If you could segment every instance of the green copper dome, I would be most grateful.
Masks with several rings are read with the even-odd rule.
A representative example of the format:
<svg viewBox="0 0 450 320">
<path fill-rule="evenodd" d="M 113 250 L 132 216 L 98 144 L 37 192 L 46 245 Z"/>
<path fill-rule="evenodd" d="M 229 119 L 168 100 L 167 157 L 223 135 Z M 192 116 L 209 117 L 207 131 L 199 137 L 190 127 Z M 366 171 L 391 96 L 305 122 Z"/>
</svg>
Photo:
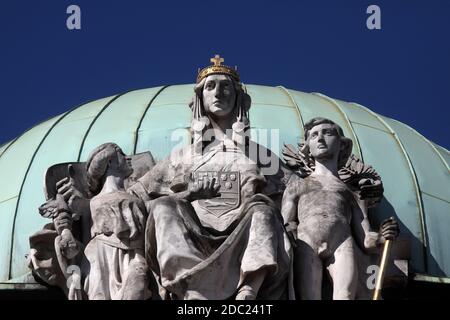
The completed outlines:
<svg viewBox="0 0 450 320">
<path fill-rule="evenodd" d="M 116 142 L 128 155 L 150 150 L 157 160 L 164 158 L 175 144 L 189 142 L 191 114 L 188 104 L 193 94 L 193 84 L 187 84 L 137 90 L 87 103 L 35 126 L 16 139 L 0 147 L 0 289 L 10 284 L 31 282 L 25 256 L 29 250 L 28 237 L 42 228 L 49 220 L 42 218 L 36 209 L 44 202 L 43 179 L 45 169 L 56 163 L 84 160 L 93 148 L 104 142 Z M 316 93 L 310 94 L 278 87 L 247 85 L 246 89 L 252 98 L 250 117 L 252 127 L 258 129 L 279 129 L 281 143 L 268 146 L 279 155 L 284 143 L 297 144 L 303 137 L 303 123 L 312 118 L 319 116 L 328 118 L 341 125 L 346 136 L 354 141 L 354 153 L 366 163 L 372 165 L 382 177 L 385 190 L 384 199 L 373 214 L 375 222 L 393 215 L 400 221 L 401 231 L 411 237 L 411 270 L 417 273 L 440 277 L 450 277 L 450 168 L 450 152 L 432 143 L 407 125 L 377 114 L 358 104 L 344 102 Z M 173 141 L 172 134 L 176 128 L 179 141 Z"/>
</svg>

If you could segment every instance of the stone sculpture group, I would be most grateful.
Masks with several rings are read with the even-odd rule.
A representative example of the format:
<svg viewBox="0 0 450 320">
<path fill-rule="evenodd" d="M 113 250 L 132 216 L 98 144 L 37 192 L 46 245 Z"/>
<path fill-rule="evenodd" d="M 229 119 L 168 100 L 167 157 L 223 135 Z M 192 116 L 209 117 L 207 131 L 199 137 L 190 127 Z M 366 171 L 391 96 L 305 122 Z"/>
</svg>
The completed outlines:
<svg viewBox="0 0 450 320">
<path fill-rule="evenodd" d="M 190 107 L 192 111 L 191 144 L 175 150 L 165 159 L 155 163 L 150 152 L 128 156 L 115 143 L 105 143 L 94 149 L 86 162 L 57 164 L 48 169 L 45 176 L 46 201 L 39 209 L 40 215 L 53 220 L 40 231 L 30 237 L 30 254 L 29 265 L 37 279 L 61 288 L 69 299 L 233 299 L 242 300 L 265 299 L 323 299 L 327 278 L 323 278 L 324 270 L 330 277 L 329 295 L 334 299 L 368 299 L 370 292 L 365 283 L 365 269 L 385 241 L 395 239 L 398 234 L 398 223 L 392 218 L 381 223 L 379 232 L 372 232 L 367 211 L 381 200 L 383 190 L 381 179 L 372 167 L 364 164 L 351 153 L 352 141 L 344 136 L 342 129 L 331 120 L 316 117 L 305 124 L 304 141 L 298 148 L 288 145 L 283 150 L 284 162 L 272 152 L 250 139 L 249 113 L 251 98 L 244 90 L 236 70 L 222 64 L 223 59 L 216 55 L 212 64 L 199 72 Z M 261 163 L 260 154 L 270 157 L 270 166 Z"/>
</svg>

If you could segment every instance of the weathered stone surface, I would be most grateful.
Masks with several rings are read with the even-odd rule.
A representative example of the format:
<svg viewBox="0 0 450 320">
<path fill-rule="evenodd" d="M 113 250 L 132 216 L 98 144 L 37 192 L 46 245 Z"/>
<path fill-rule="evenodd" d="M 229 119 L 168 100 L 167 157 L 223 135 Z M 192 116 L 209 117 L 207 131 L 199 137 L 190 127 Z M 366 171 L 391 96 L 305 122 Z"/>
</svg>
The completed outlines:
<svg viewBox="0 0 450 320">
<path fill-rule="evenodd" d="M 371 230 L 367 216 L 368 209 L 380 201 L 383 191 L 381 179 L 373 168 L 364 164 L 351 153 L 352 140 L 345 138 L 337 125 L 326 119 L 313 119 L 305 126 L 307 139 L 298 150 L 288 145 L 283 152 L 287 167 L 276 155 L 250 139 L 249 111 L 252 99 L 243 89 L 236 71 L 221 64 L 221 60 L 216 57 L 212 66 L 200 72 L 190 107 L 192 111 L 192 142 L 184 148 L 176 149 L 165 159 L 156 164 L 150 153 L 128 156 L 114 143 L 106 143 L 93 150 L 86 163 L 56 164 L 47 170 L 45 181 L 46 203 L 40 207 L 40 213 L 54 222 L 30 238 L 30 269 L 47 284 L 61 287 L 69 299 L 254 299 L 319 299 L 329 296 L 338 299 L 370 299 L 370 291 L 367 285 L 367 267 L 377 263 L 376 252 L 385 239 L 394 239 L 398 233 L 397 223 L 392 220 L 384 222 L 379 233 Z M 322 277 L 325 269 L 333 281 L 327 284 Z M 397 263 L 400 269 L 405 269 L 403 263 Z"/>
<path fill-rule="evenodd" d="M 294 275 L 296 294 L 302 299 L 322 299 L 323 272 L 325 268 L 332 279 L 333 291 L 333 299 L 356 299 L 359 288 L 364 291 L 364 286 L 361 282 L 370 259 L 361 254 L 360 250 L 369 254 L 377 251 L 378 246 L 387 239 L 394 239 L 398 233 L 398 225 L 394 219 L 383 222 L 380 233 L 371 231 L 367 213 L 369 205 L 374 205 L 372 193 L 362 193 L 362 186 L 371 185 L 380 186 L 379 179 L 370 180 L 371 177 L 378 178 L 373 170 L 365 169 L 363 165 L 348 166 L 345 173 L 339 176 L 339 170 L 347 164 L 352 149 L 352 141 L 344 136 L 341 128 L 329 119 L 315 118 L 305 124 L 305 143 L 300 150 L 300 154 L 297 158 L 292 155 L 292 148 L 284 153 L 288 155 L 287 163 L 301 170 L 300 174 L 293 176 L 289 182 L 283 197 L 282 214 L 286 224 L 296 240 L 294 264 Z M 360 292 L 360 296 L 367 298 L 366 294 Z"/>
</svg>

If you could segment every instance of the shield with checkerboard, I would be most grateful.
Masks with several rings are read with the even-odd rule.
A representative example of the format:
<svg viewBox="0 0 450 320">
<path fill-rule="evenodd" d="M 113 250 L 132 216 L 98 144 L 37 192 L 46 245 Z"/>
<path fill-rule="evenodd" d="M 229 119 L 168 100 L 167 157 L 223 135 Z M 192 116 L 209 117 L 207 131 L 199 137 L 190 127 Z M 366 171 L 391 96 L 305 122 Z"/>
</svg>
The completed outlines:
<svg viewBox="0 0 450 320">
<path fill-rule="evenodd" d="M 219 217 L 230 211 L 240 206 L 240 173 L 237 171 L 199 171 L 194 173 L 194 180 L 200 184 L 207 178 L 210 182 L 214 177 L 220 185 L 219 192 L 221 196 L 209 199 L 203 199 L 198 201 L 199 206 L 203 208 L 215 216 Z"/>
</svg>

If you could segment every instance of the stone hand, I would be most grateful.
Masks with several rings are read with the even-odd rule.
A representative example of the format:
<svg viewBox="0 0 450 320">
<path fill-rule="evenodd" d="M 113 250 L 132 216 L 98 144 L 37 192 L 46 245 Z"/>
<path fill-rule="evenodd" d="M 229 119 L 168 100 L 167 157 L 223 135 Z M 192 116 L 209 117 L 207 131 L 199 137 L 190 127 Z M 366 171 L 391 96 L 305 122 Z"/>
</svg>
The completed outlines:
<svg viewBox="0 0 450 320">
<path fill-rule="evenodd" d="M 399 233 L 399 227 L 397 221 L 392 217 L 389 218 L 383 221 L 380 227 L 380 233 L 381 242 L 384 243 L 386 239 L 387 240 L 394 240 L 398 237 Z"/>
<path fill-rule="evenodd" d="M 189 184 L 189 188 L 190 196 L 191 201 L 203 199 L 208 199 L 220 196 L 220 193 L 218 192 L 220 188 L 220 184 L 216 183 L 216 179 L 214 178 L 210 180 L 208 179 L 203 179 L 203 181 L 199 181 L 195 182 Z"/>
<path fill-rule="evenodd" d="M 62 234 L 62 233 L 65 229 L 70 230 L 72 229 L 72 217 L 70 213 L 66 211 L 62 211 L 64 212 L 61 212 L 55 217 L 53 221 L 54 221 L 55 228 L 58 233 L 58 234 Z"/>
<path fill-rule="evenodd" d="M 43 217 L 48 218 L 54 218 L 60 213 L 69 211 L 69 208 L 62 195 L 58 194 L 57 195 L 55 199 L 50 199 L 44 203 L 44 204 L 39 207 L 39 212 Z"/>
<path fill-rule="evenodd" d="M 56 183 L 57 192 L 62 195 L 64 199 L 67 203 L 69 208 L 72 212 L 82 214 L 87 206 L 88 207 L 89 200 L 84 198 L 82 194 L 75 186 L 74 181 L 72 177 L 70 178 L 66 177 Z"/>
</svg>

